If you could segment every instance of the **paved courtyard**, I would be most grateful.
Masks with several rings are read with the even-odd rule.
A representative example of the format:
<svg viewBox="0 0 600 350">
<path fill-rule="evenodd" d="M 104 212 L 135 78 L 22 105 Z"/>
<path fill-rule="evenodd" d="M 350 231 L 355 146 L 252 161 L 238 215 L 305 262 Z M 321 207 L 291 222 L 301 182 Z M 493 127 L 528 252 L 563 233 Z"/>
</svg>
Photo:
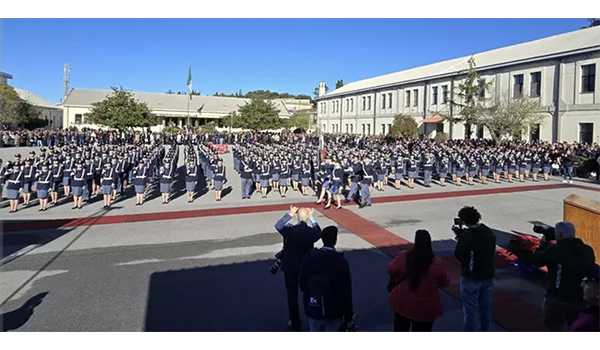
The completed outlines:
<svg viewBox="0 0 600 350">
<path fill-rule="evenodd" d="M 242 202 L 239 190 L 239 179 L 230 172 L 231 193 L 218 203 L 207 193 L 189 205 L 183 195 L 164 207 L 158 197 L 137 208 L 132 198 L 121 199 L 112 210 L 103 210 L 101 202 L 95 202 L 81 210 L 71 210 L 70 203 L 61 204 L 41 214 L 32 206 L 9 216 L 7 208 L 0 208 L 2 251 L 0 262 L 0 310 L 4 329 L 23 331 L 278 331 L 286 329 L 287 311 L 282 273 L 274 275 L 269 272 L 273 256 L 282 246 L 281 238 L 272 226 L 291 203 L 312 203 L 314 198 L 293 194 L 282 200 L 274 193 L 266 200 L 255 198 Z M 599 185 L 578 182 L 573 187 L 554 179 L 547 183 L 537 183 L 439 187 L 396 190 L 375 193 L 375 205 L 361 209 L 352 204 L 341 209 L 319 210 L 317 219 L 322 227 L 335 224 L 341 229 L 337 247 L 344 251 L 352 271 L 355 309 L 359 331 L 390 331 L 393 323 L 386 292 L 387 277 L 386 268 L 393 255 L 412 239 L 416 229 L 425 228 L 431 232 L 437 254 L 446 258 L 453 283 L 443 294 L 445 313 L 433 328 L 440 331 L 459 331 L 462 327 L 462 315 L 457 297 L 456 266 L 452 261 L 454 242 L 450 227 L 458 209 L 465 205 L 473 205 L 480 209 L 485 223 L 497 231 L 499 245 L 505 244 L 510 230 L 530 232 L 533 221 L 553 224 L 562 219 L 562 200 L 571 193 L 598 199 Z M 523 279 L 512 265 L 499 265 L 495 296 L 495 331 L 540 330 L 541 297 L 543 293 L 541 282 Z M 226 162 L 231 170 L 231 158 L 227 155 Z"/>
</svg>

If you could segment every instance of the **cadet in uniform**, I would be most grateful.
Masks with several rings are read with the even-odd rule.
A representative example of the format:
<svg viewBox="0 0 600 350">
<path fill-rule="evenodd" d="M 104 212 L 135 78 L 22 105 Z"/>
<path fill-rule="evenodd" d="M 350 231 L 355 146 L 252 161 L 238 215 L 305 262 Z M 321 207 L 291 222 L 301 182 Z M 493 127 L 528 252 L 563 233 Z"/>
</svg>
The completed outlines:
<svg viewBox="0 0 600 350">
<path fill-rule="evenodd" d="M 187 196 L 187 202 L 192 203 L 194 199 L 198 182 L 198 172 L 199 168 L 191 159 L 187 161 L 185 179 L 185 184 Z"/>
<path fill-rule="evenodd" d="M 431 153 L 427 153 L 423 162 L 423 172 L 424 176 L 423 180 L 424 186 L 429 187 L 431 187 L 432 178 L 433 170 L 435 163 L 435 161 L 432 154 Z"/>
<path fill-rule="evenodd" d="M 104 206 L 103 207 L 107 209 L 110 208 L 113 194 L 115 177 L 116 177 L 115 171 L 113 167 L 110 162 L 104 162 L 104 168 L 101 174 L 101 191 L 103 195 Z"/>
<path fill-rule="evenodd" d="M 19 192 L 22 187 L 23 176 L 23 172 L 20 167 L 9 163 L 7 166 L 5 175 L 6 179 L 6 185 L 7 197 L 9 200 L 10 209 L 9 213 L 13 213 L 17 211 L 18 207 L 19 199 Z"/>
<path fill-rule="evenodd" d="M 52 173 L 49 168 L 45 161 L 41 166 L 41 171 L 37 172 L 36 175 L 37 184 L 36 186 L 37 196 L 39 200 L 40 206 L 39 211 L 46 211 L 48 207 L 48 194 L 51 186 L 52 180 Z"/>
<path fill-rule="evenodd" d="M 59 187 L 62 182 L 63 178 L 63 166 L 59 162 L 57 158 L 53 158 L 53 166 L 51 170 L 52 174 L 51 195 L 51 200 L 52 198 L 51 204 L 56 206 L 58 199 L 58 191 Z"/>
<path fill-rule="evenodd" d="M 360 184 L 360 208 L 363 208 L 365 206 L 372 206 L 372 201 L 370 193 L 370 188 L 369 188 L 372 183 L 375 176 L 375 172 L 369 158 L 365 158 L 363 165 L 362 171 L 363 175 L 362 180 Z"/>
<path fill-rule="evenodd" d="M 35 176 L 36 170 L 32 160 L 33 159 L 29 158 L 25 161 L 25 165 L 23 171 L 23 192 L 22 190 L 23 195 L 24 205 L 29 207 L 33 184 L 35 180 Z"/>
<path fill-rule="evenodd" d="M 144 198 L 148 181 L 148 169 L 145 164 L 144 159 L 141 159 L 138 164 L 138 166 L 134 168 L 132 173 L 133 179 L 134 188 L 136 196 L 136 206 L 140 206 L 144 203 Z"/>
<path fill-rule="evenodd" d="M 288 165 L 288 161 L 284 158 L 281 162 L 280 174 L 279 183 L 279 192 L 282 198 L 286 198 L 287 191 L 290 184 L 291 169 L 289 163 Z"/>
<path fill-rule="evenodd" d="M 240 161 L 239 167 L 240 167 L 241 184 L 242 194 L 242 199 L 250 199 L 251 197 L 252 185 L 254 184 L 253 177 L 254 176 L 253 171 L 253 164 L 249 162 L 249 157 L 245 155 Z"/>
<path fill-rule="evenodd" d="M 214 192 L 216 201 L 221 201 L 222 192 L 223 190 L 224 184 L 227 180 L 226 179 L 226 169 L 221 158 L 220 157 L 217 161 L 214 173 Z"/>
<path fill-rule="evenodd" d="M 75 167 L 71 173 L 71 183 L 73 195 L 73 205 L 72 209 L 82 209 L 82 200 L 83 188 L 86 184 L 86 170 L 81 162 L 78 162 Z"/>
</svg>

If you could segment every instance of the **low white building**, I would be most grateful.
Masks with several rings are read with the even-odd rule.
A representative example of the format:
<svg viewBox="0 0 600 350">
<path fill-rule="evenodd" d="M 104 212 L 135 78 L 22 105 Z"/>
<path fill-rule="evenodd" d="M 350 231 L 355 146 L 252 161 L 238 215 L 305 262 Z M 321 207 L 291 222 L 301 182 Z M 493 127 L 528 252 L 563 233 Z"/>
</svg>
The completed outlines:
<svg viewBox="0 0 600 350">
<path fill-rule="evenodd" d="M 483 93 L 487 103 L 496 103 L 502 99 L 509 99 L 523 96 L 539 100 L 540 113 L 546 117 L 543 123 L 532 126 L 524 138 L 530 140 L 600 142 L 600 78 L 596 73 L 600 63 L 600 27 L 592 27 L 528 42 L 500 48 L 350 83 L 338 89 L 325 93 L 321 82 L 321 95 L 317 100 L 317 118 L 319 127 L 325 132 L 363 134 L 369 135 L 389 133 L 395 115 L 406 114 L 413 116 L 419 125 L 421 133 L 432 138 L 438 132 L 444 132 L 454 139 L 464 138 L 466 128 L 460 123 L 450 123 L 441 116 L 460 116 L 460 110 L 449 101 L 458 101 L 458 86 L 465 77 L 468 67 L 468 60 L 473 56 L 479 75 L 491 86 Z M 471 133 L 475 137 L 489 137 L 488 129 L 478 128 Z"/>
<path fill-rule="evenodd" d="M 132 91 L 135 99 L 146 104 L 152 113 L 161 117 L 162 123 L 152 129 L 160 131 L 163 127 L 170 126 L 182 127 L 187 124 L 189 116 L 189 125 L 195 127 L 200 126 L 208 122 L 220 119 L 236 111 L 251 100 L 246 98 L 211 96 L 203 96 L 193 95 L 191 99 L 189 95 Z M 72 89 L 63 101 L 63 124 L 64 128 L 73 127 L 97 127 L 97 125 L 91 124 L 86 120 L 86 115 L 92 107 L 93 103 L 99 102 L 111 94 L 113 90 L 81 89 Z M 310 100 L 280 99 L 271 99 L 271 103 L 278 109 L 280 118 L 288 118 L 295 112 L 303 108 L 311 109 Z"/>
<path fill-rule="evenodd" d="M 38 95 L 35 94 L 30 91 L 18 88 L 14 88 L 19 97 L 31 104 L 37 110 L 39 114 L 39 118 L 47 121 L 47 127 L 54 128 L 63 128 L 63 112 L 61 107 L 53 104 Z"/>
</svg>

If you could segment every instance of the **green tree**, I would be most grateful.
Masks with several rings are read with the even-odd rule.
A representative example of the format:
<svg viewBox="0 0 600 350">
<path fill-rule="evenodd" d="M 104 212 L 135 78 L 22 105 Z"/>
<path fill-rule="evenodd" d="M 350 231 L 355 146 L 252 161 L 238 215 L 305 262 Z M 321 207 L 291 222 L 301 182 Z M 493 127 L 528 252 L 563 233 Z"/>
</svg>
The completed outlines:
<svg viewBox="0 0 600 350">
<path fill-rule="evenodd" d="M 291 129 L 302 128 L 307 131 L 311 126 L 311 122 L 310 120 L 311 116 L 311 112 L 307 110 L 302 110 L 304 111 L 299 111 L 295 113 L 285 122 L 286 126 Z"/>
<path fill-rule="evenodd" d="M 39 111 L 32 105 L 23 99 L 19 97 L 15 89 L 8 85 L 0 85 L 0 124 L 31 129 L 48 125 L 46 120 L 39 119 Z"/>
<path fill-rule="evenodd" d="M 342 80 L 337 80 L 335 86 L 336 89 L 340 88 L 344 86 L 344 81 Z"/>
<path fill-rule="evenodd" d="M 86 117 L 90 122 L 121 130 L 134 127 L 148 127 L 156 125 L 160 123 L 160 117 L 152 114 L 145 103 L 139 102 L 135 99 L 132 93 L 127 91 L 122 88 L 113 88 L 113 92 L 100 102 L 94 103 L 92 108 Z"/>
<path fill-rule="evenodd" d="M 403 114 L 399 114 L 394 117 L 394 121 L 390 130 L 390 136 L 395 137 L 412 138 L 416 138 L 419 133 L 418 126 L 414 118 L 408 115 Z"/>
<path fill-rule="evenodd" d="M 270 101 L 266 101 L 262 99 L 254 99 L 239 108 L 238 112 L 230 116 L 233 120 L 233 127 L 236 127 L 257 130 L 274 129 L 282 126 L 282 122 L 279 118 L 279 112 Z"/>
<path fill-rule="evenodd" d="M 471 125 L 481 125 L 480 118 L 486 113 L 485 100 L 484 94 L 488 89 L 491 83 L 482 79 L 476 70 L 475 60 L 472 56 L 468 62 L 469 66 L 466 77 L 458 86 L 458 94 L 459 100 L 450 101 L 454 106 L 458 106 L 460 109 L 459 113 L 451 118 L 446 116 L 450 122 L 463 122 L 465 125 L 465 138 L 470 140 L 471 134 Z"/>
<path fill-rule="evenodd" d="M 480 120 L 481 125 L 484 125 L 489 130 L 491 135 L 494 140 L 499 140 L 506 136 L 515 136 L 524 134 L 529 126 L 543 122 L 545 116 L 539 112 L 539 103 L 534 100 L 526 98 L 521 98 L 515 99 L 505 98 L 499 103 L 488 109 L 485 114 Z"/>
</svg>

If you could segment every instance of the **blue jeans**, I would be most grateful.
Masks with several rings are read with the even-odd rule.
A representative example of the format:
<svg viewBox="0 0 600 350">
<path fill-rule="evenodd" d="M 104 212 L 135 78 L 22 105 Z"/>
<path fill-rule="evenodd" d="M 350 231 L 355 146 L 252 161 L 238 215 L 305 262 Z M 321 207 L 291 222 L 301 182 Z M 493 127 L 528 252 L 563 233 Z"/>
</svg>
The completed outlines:
<svg viewBox="0 0 600 350">
<path fill-rule="evenodd" d="M 360 183 L 360 202 L 363 204 L 372 204 L 371 196 L 370 191 L 369 184 L 364 183 Z"/>
<path fill-rule="evenodd" d="M 248 198 L 250 197 L 251 189 L 253 184 L 253 180 L 250 178 L 241 178 L 242 196 L 242 198 Z"/>
<path fill-rule="evenodd" d="M 321 320 L 310 318 L 312 317 L 307 317 L 308 325 L 308 330 L 311 332 L 335 332 L 339 331 L 342 325 L 342 319 L 325 319 Z"/>
<path fill-rule="evenodd" d="M 566 180 L 572 180 L 573 174 L 573 167 L 571 166 L 567 166 L 563 167 L 563 179 Z"/>
<path fill-rule="evenodd" d="M 464 331 L 488 331 L 490 327 L 492 318 L 492 295 L 493 279 L 483 280 L 475 280 L 461 276 L 460 283 L 460 297 L 462 302 L 464 318 Z M 477 327 L 478 322 L 480 327 Z"/>
<path fill-rule="evenodd" d="M 356 182 L 352 181 L 350 187 L 349 193 L 347 195 L 346 199 L 350 199 L 348 200 L 354 199 L 354 197 L 358 194 L 359 190 L 359 187 L 358 182 Z"/>
</svg>

